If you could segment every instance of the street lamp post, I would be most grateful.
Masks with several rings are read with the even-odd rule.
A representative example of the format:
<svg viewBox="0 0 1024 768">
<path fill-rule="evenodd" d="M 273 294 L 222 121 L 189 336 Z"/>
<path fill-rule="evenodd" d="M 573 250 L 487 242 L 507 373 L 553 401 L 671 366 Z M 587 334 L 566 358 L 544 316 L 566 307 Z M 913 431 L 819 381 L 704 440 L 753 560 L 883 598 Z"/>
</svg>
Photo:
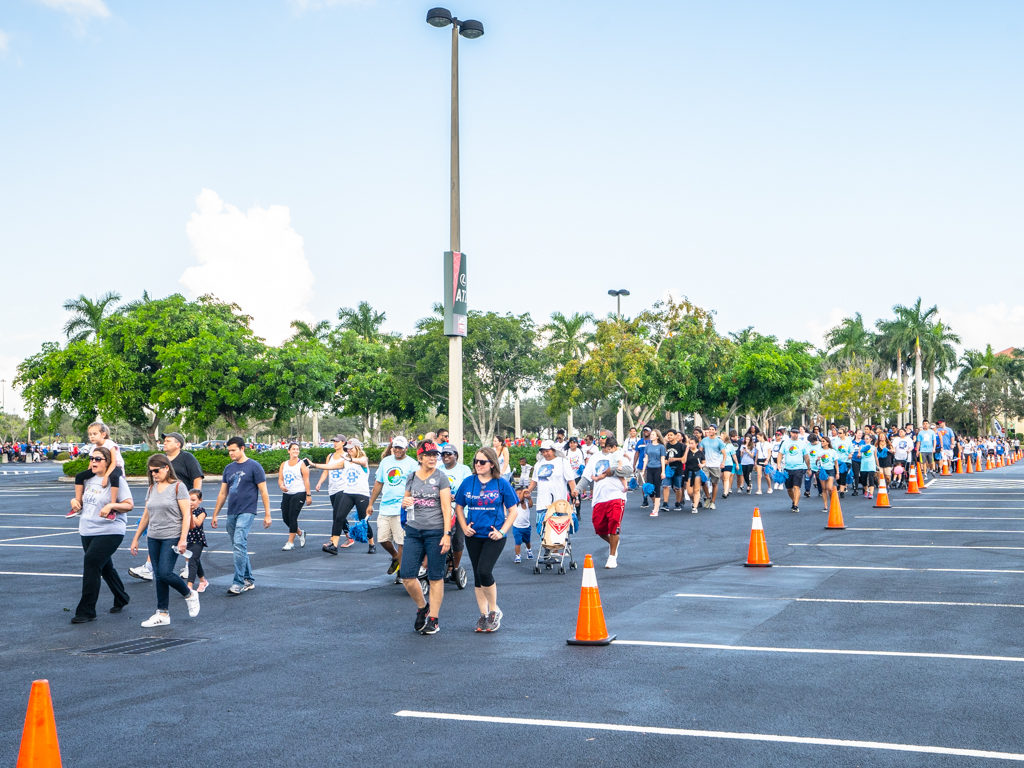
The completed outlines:
<svg viewBox="0 0 1024 768">
<path fill-rule="evenodd" d="M 621 403 L 616 414 L 616 439 L 620 446 L 623 444 L 624 436 L 624 412 Z M 626 289 L 618 289 L 616 290 L 608 290 L 608 294 L 616 298 L 616 314 L 617 320 L 621 321 L 621 297 L 630 295 L 630 291 Z"/>
<path fill-rule="evenodd" d="M 451 84 L 450 208 L 450 249 L 453 255 L 461 253 L 460 230 L 459 100 L 458 79 L 458 38 L 460 34 L 469 39 L 477 39 L 485 33 L 482 23 L 475 20 L 459 20 L 446 9 L 438 7 L 429 10 L 426 17 L 427 24 L 439 28 L 452 25 Z M 449 439 L 463 454 L 463 403 L 462 340 L 462 335 L 455 333 L 449 335 Z"/>
</svg>

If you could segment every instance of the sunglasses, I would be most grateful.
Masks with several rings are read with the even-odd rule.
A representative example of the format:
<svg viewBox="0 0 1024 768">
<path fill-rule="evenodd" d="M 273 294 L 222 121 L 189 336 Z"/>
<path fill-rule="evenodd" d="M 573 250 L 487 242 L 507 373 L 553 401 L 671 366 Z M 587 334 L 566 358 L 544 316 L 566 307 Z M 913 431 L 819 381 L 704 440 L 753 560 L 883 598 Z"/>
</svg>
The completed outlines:
<svg viewBox="0 0 1024 768">
<path fill-rule="evenodd" d="M 474 459 L 474 464 L 477 465 L 486 465 L 491 463 L 489 460 L 485 459 L 482 460 L 478 459 Z"/>
<path fill-rule="evenodd" d="M 167 468 L 165 467 L 160 467 L 156 468 L 150 468 L 149 471 L 151 473 L 157 473 Z"/>
<path fill-rule="evenodd" d="M 91 462 L 95 462 L 104 461 L 106 457 L 100 456 L 90 456 L 90 460 Z"/>
</svg>

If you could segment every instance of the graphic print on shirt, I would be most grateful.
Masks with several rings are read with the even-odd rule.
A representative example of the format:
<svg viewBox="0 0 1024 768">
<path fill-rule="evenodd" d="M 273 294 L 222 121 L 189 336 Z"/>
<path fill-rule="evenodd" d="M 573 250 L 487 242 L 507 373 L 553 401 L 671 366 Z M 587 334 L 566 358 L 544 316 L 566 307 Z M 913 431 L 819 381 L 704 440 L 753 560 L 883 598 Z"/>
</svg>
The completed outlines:
<svg viewBox="0 0 1024 768">
<path fill-rule="evenodd" d="M 550 463 L 545 463 L 539 467 L 536 480 L 541 481 L 550 479 L 553 473 L 554 465 Z"/>
<path fill-rule="evenodd" d="M 595 476 L 603 473 L 609 469 L 610 463 L 607 459 L 601 459 L 596 462 L 594 470 L 594 474 Z"/>
<path fill-rule="evenodd" d="M 388 471 L 386 478 L 389 485 L 393 486 L 398 485 L 404 481 L 404 473 L 400 467 L 394 467 Z"/>
<path fill-rule="evenodd" d="M 286 470 L 284 474 L 284 481 L 285 485 L 291 485 L 299 480 L 300 476 L 289 470 Z"/>
</svg>

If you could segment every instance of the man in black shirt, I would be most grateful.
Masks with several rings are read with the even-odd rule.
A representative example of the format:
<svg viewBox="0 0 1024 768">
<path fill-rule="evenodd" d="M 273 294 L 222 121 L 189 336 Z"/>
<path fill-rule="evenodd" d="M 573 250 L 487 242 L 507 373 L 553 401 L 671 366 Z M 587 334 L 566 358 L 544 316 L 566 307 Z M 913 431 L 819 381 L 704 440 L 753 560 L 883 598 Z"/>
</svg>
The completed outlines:
<svg viewBox="0 0 1024 768">
<path fill-rule="evenodd" d="M 663 487 L 663 505 L 668 508 L 670 488 L 674 489 L 675 497 L 674 509 L 680 511 L 683 507 L 682 503 L 683 495 L 683 484 L 685 465 L 683 459 L 686 447 L 681 435 L 673 429 L 668 429 L 665 434 L 666 442 L 666 477 Z"/>
</svg>

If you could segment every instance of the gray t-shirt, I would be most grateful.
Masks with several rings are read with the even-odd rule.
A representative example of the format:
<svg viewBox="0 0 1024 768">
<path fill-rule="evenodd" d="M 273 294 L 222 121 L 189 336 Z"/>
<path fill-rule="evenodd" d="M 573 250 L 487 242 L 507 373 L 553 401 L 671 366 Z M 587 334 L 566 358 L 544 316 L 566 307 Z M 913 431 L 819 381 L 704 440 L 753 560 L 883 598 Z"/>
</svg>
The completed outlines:
<svg viewBox="0 0 1024 768">
<path fill-rule="evenodd" d="M 158 490 L 158 484 L 152 484 L 147 495 L 146 508 L 149 514 L 149 520 L 147 536 L 154 539 L 172 539 L 176 541 L 180 538 L 183 517 L 177 500 L 188 501 L 189 497 L 183 483 L 178 481 L 165 487 L 163 491 Z"/>
<path fill-rule="evenodd" d="M 406 525 L 420 530 L 444 530 L 444 517 L 440 501 L 441 489 L 450 490 L 450 485 L 446 475 L 437 468 L 432 475 L 425 480 L 421 480 L 416 472 L 412 473 L 406 483 L 406 488 L 413 498 L 414 506 L 407 514 Z"/>
<path fill-rule="evenodd" d="M 112 535 L 124 535 L 126 531 L 127 512 L 117 512 L 114 520 L 100 519 L 99 514 L 100 510 L 111 501 L 111 489 L 109 485 L 105 488 L 101 486 L 101 477 L 94 476 L 84 481 L 81 515 L 79 519 L 79 533 L 83 536 Z M 119 502 L 134 499 L 126 481 L 123 477 L 117 489 L 118 493 L 117 498 Z"/>
<path fill-rule="evenodd" d="M 656 444 L 648 444 L 645 448 L 645 455 L 648 467 L 655 468 L 660 468 L 662 464 L 662 460 L 666 453 L 666 448 L 664 444 L 660 443 Z"/>
</svg>

